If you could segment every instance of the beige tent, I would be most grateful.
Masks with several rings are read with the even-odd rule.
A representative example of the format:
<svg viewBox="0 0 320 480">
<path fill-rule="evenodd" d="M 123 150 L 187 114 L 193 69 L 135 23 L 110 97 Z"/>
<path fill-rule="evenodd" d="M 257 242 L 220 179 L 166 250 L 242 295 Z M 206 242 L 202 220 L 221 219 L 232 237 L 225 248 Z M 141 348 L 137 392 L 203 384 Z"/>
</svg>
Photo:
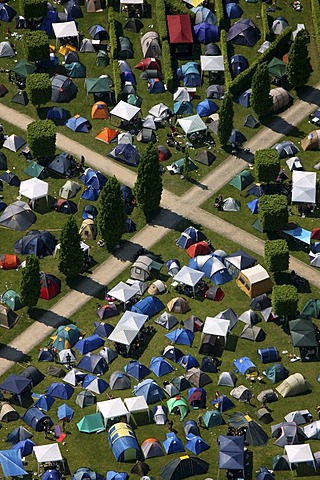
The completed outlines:
<svg viewBox="0 0 320 480">
<path fill-rule="evenodd" d="M 171 300 L 167 303 L 167 307 L 169 312 L 181 313 L 183 314 L 189 311 L 190 309 L 188 302 L 183 298 L 181 297 L 176 297 Z"/>
<path fill-rule="evenodd" d="M 9 329 L 13 327 L 17 321 L 19 317 L 15 312 L 8 308 L 3 305 L 0 305 L 0 326 L 4 327 Z"/>
<path fill-rule="evenodd" d="M 270 90 L 270 94 L 272 98 L 273 102 L 272 111 L 275 112 L 281 109 L 286 106 L 291 102 L 291 98 L 292 98 L 288 92 L 283 88 L 282 87 L 278 87 Z"/>
<path fill-rule="evenodd" d="M 301 146 L 304 151 L 313 150 L 320 150 L 320 130 L 315 130 L 311 132 L 301 141 Z"/>
<path fill-rule="evenodd" d="M 100 0 L 87 0 L 86 3 L 86 11 L 89 13 L 94 13 L 98 11 L 102 11 Z"/>
<path fill-rule="evenodd" d="M 94 222 L 94 220 L 90 219 L 85 219 L 83 221 L 79 231 L 80 234 L 82 239 L 86 240 L 91 239 L 95 239 L 97 234 L 97 228 Z"/>
<path fill-rule="evenodd" d="M 158 33 L 150 31 L 143 35 L 141 39 L 141 46 L 144 58 L 157 58 L 161 57 L 161 50 Z"/>
<path fill-rule="evenodd" d="M 282 382 L 276 389 L 276 390 L 282 397 L 286 397 L 298 395 L 310 389 L 310 386 L 301 373 L 294 373 Z"/>
<path fill-rule="evenodd" d="M 18 413 L 9 403 L 5 402 L 1 402 L 0 407 L 0 421 L 5 422 L 9 422 L 18 420 L 20 417 Z"/>
<path fill-rule="evenodd" d="M 253 298 L 264 293 L 269 293 L 272 289 L 272 282 L 268 273 L 262 266 L 258 264 L 256 266 L 240 271 L 239 275 L 236 281 L 237 285 L 251 298 Z"/>
<path fill-rule="evenodd" d="M 137 280 L 144 281 L 149 279 L 153 262 L 152 259 L 147 256 L 143 255 L 140 255 L 137 260 L 133 263 L 131 270 L 131 278 L 135 280 Z"/>
</svg>

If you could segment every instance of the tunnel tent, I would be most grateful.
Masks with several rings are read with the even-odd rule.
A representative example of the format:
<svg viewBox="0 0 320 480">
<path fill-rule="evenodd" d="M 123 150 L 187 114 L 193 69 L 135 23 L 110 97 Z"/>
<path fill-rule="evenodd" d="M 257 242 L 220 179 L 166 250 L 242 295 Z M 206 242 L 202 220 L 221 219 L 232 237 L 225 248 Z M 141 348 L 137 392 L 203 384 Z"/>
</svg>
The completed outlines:
<svg viewBox="0 0 320 480">
<path fill-rule="evenodd" d="M 129 59 L 133 58 L 133 47 L 131 42 L 129 38 L 124 36 L 120 36 L 119 39 L 118 59 L 123 60 Z"/>
<path fill-rule="evenodd" d="M 270 90 L 270 95 L 272 98 L 273 103 L 272 110 L 274 112 L 276 112 L 284 107 L 288 106 L 291 103 L 292 99 L 291 95 L 285 89 L 281 87 L 277 87 Z"/>
<path fill-rule="evenodd" d="M 308 390 L 310 390 L 310 386 L 301 373 L 298 372 L 291 375 L 284 380 L 276 389 L 279 394 L 284 398 L 292 396 L 298 395 Z"/>
<path fill-rule="evenodd" d="M 118 461 L 124 462 L 138 460 L 141 458 L 141 453 L 136 437 L 132 428 L 128 424 L 120 422 L 121 423 L 117 423 L 110 428 L 108 432 L 108 440 L 115 458 Z"/>
<path fill-rule="evenodd" d="M 141 45 L 144 58 L 156 58 L 161 57 L 161 49 L 160 45 L 159 34 L 156 32 L 150 31 L 146 33 L 141 37 Z"/>
</svg>

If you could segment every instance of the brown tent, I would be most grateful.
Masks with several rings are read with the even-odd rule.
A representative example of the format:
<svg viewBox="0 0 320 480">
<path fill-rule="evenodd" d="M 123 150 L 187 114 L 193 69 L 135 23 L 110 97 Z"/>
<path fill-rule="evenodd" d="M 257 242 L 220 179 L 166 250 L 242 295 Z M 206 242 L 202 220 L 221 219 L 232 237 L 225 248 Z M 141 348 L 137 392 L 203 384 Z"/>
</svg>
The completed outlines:
<svg viewBox="0 0 320 480">
<path fill-rule="evenodd" d="M 183 314 L 191 310 L 188 303 L 184 298 L 180 297 L 175 297 L 167 303 L 167 307 L 169 312 L 181 313 Z"/>
<path fill-rule="evenodd" d="M 15 312 L 3 305 L 0 305 L 0 326 L 4 327 L 9 329 L 13 327 L 17 321 L 19 317 Z"/>
<path fill-rule="evenodd" d="M 320 130 L 315 130 L 311 132 L 301 141 L 301 146 L 304 151 L 314 150 L 312 151 L 320 150 Z"/>
<path fill-rule="evenodd" d="M 86 240 L 91 239 L 95 239 L 97 235 L 97 228 L 94 222 L 94 220 L 90 219 L 83 220 L 83 221 L 79 231 L 81 238 Z"/>
<path fill-rule="evenodd" d="M 100 0 L 87 0 L 86 3 L 86 11 L 89 13 L 94 13 L 98 11 L 102 11 Z"/>
<path fill-rule="evenodd" d="M 203 387 L 208 384 L 213 382 L 212 381 L 212 380 L 206 373 L 202 372 L 199 368 L 192 368 L 188 370 L 184 376 L 186 379 L 196 387 Z"/>
</svg>

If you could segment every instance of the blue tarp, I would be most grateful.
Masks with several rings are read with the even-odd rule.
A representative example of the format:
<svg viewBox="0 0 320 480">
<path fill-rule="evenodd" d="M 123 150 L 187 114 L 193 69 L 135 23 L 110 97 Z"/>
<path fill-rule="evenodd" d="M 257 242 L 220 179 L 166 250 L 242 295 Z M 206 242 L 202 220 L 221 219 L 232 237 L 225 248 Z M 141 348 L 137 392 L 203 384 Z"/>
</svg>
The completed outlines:
<svg viewBox="0 0 320 480">
<path fill-rule="evenodd" d="M 0 462 L 3 472 L 4 477 L 11 477 L 23 475 L 28 475 L 28 472 L 25 471 L 22 463 L 21 454 L 19 450 L 5 450 L 0 452 Z"/>
<path fill-rule="evenodd" d="M 140 383 L 136 386 L 134 386 L 134 392 L 136 396 L 143 396 L 148 404 L 152 404 L 162 400 L 165 399 L 165 395 L 163 391 L 157 384 L 154 380 L 150 379 L 147 379 Z"/>
<path fill-rule="evenodd" d="M 283 230 L 286 234 L 292 237 L 296 240 L 300 241 L 307 244 L 308 245 L 310 245 L 311 241 L 311 231 L 309 231 L 300 227 L 298 227 L 292 230 Z"/>
<path fill-rule="evenodd" d="M 97 334 L 93 334 L 93 335 L 84 338 L 77 341 L 77 342 L 74 346 L 82 355 L 86 354 L 92 351 L 102 347 L 104 343 L 103 339 L 98 335 Z"/>
<path fill-rule="evenodd" d="M 163 357 L 159 356 L 157 357 L 152 357 L 150 363 L 150 368 L 156 376 L 160 377 L 167 374 L 172 372 L 173 368 L 170 363 L 166 361 Z"/>
<path fill-rule="evenodd" d="M 142 314 L 148 315 L 149 317 L 150 318 L 158 313 L 165 308 L 165 306 L 161 301 L 160 299 L 155 296 L 148 296 L 143 299 L 139 301 L 131 307 L 131 311 Z"/>
<path fill-rule="evenodd" d="M 250 359 L 246 356 L 234 360 L 234 362 L 233 362 L 237 370 L 243 375 L 245 375 L 249 370 L 253 369 L 257 368 L 256 367 Z"/>
</svg>

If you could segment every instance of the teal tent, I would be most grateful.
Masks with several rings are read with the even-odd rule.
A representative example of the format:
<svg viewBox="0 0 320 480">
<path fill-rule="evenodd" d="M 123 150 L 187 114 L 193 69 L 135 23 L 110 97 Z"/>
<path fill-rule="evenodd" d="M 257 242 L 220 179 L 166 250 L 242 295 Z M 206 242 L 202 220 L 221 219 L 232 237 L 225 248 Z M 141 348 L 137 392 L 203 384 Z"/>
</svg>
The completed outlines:
<svg viewBox="0 0 320 480">
<path fill-rule="evenodd" d="M 269 74 L 277 78 L 282 79 L 286 74 L 286 63 L 279 59 L 275 57 L 269 62 L 268 66 L 268 70 Z"/>
<path fill-rule="evenodd" d="M 308 317 L 308 316 L 316 318 L 320 318 L 320 299 L 311 299 L 307 301 L 303 308 L 302 312 L 302 316 L 304 316 Z"/>
<path fill-rule="evenodd" d="M 86 78 L 85 81 L 85 86 L 87 93 L 87 94 L 92 93 L 102 93 L 109 92 L 111 88 L 113 85 L 112 81 L 109 76 L 102 76 L 104 77 L 94 78 Z"/>
<path fill-rule="evenodd" d="M 80 432 L 87 433 L 95 433 L 105 430 L 102 417 L 100 413 L 98 412 L 99 413 L 90 414 L 83 417 L 77 424 L 78 429 Z"/>
<path fill-rule="evenodd" d="M 39 164 L 37 162 L 33 161 L 27 167 L 24 172 L 26 174 L 33 178 L 44 179 L 48 177 L 49 175 L 47 169 Z"/>
<path fill-rule="evenodd" d="M 65 68 L 67 71 L 68 76 L 72 78 L 85 78 L 86 76 L 86 69 L 85 65 L 79 62 L 73 62 L 65 65 Z"/>
<path fill-rule="evenodd" d="M 223 418 L 219 411 L 217 410 L 213 410 L 215 411 L 206 411 L 202 418 L 202 420 L 206 427 L 209 428 L 222 425 L 225 423 Z"/>
<path fill-rule="evenodd" d="M 278 363 L 271 366 L 266 369 L 263 373 L 272 383 L 276 383 L 280 382 L 288 377 L 289 373 L 288 371 L 282 364 Z"/>
<path fill-rule="evenodd" d="M 243 190 L 254 181 L 254 178 L 252 174 L 249 170 L 244 170 L 241 172 L 232 179 L 229 183 L 229 185 L 233 186 L 237 189 L 241 191 Z"/>
<path fill-rule="evenodd" d="M 2 302 L 6 304 L 10 309 L 14 311 L 19 309 L 23 307 L 19 294 L 13 290 L 9 289 L 11 290 L 8 290 L 1 296 Z"/>
</svg>

